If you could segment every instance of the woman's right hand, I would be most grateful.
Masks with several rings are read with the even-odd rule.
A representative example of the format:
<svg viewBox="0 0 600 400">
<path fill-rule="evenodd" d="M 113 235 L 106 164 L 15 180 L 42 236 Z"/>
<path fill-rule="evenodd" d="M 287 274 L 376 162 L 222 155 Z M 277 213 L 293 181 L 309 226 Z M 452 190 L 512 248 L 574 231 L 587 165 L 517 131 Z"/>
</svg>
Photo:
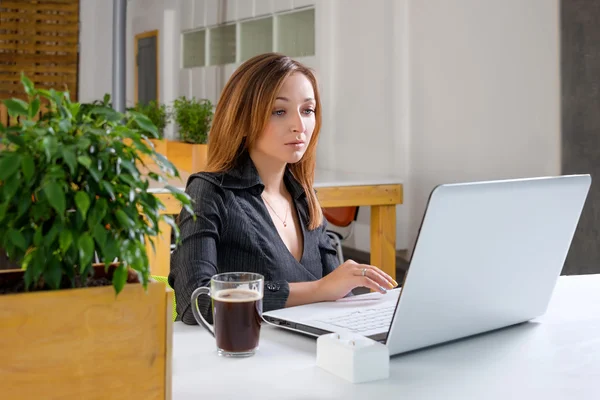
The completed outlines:
<svg viewBox="0 0 600 400">
<path fill-rule="evenodd" d="M 324 277 L 317 281 L 317 286 L 318 296 L 321 301 L 334 301 L 344 297 L 352 290 L 357 287 L 366 287 L 379 292 L 384 293 L 388 290 L 398 286 L 398 283 L 387 274 L 375 266 L 364 264 L 359 264 L 352 260 L 348 260 Z"/>
</svg>

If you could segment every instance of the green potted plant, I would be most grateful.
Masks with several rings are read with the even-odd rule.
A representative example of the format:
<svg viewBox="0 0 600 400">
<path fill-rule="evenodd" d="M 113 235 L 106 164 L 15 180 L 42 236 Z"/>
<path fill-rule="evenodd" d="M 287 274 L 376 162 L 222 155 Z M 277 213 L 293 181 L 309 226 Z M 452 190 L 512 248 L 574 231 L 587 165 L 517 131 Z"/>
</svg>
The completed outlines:
<svg viewBox="0 0 600 400">
<path fill-rule="evenodd" d="M 133 110 L 146 116 L 153 124 L 157 129 L 158 137 L 149 139 L 154 145 L 157 152 L 165 156 L 167 155 L 167 142 L 164 138 L 164 130 L 170 119 L 170 113 L 166 105 L 159 103 L 156 101 L 151 101 L 146 104 L 142 103 L 137 103 Z"/>
<path fill-rule="evenodd" d="M 85 107 L 70 100 L 68 93 L 35 89 L 30 80 L 23 76 L 22 81 L 29 101 L 14 99 L 4 101 L 11 116 L 21 116 L 19 125 L 8 128 L 0 124 L 0 140 L 4 147 L 0 154 L 0 246 L 11 261 L 21 266 L 20 270 L 0 271 L 0 381 L 6 383 L 2 394 L 7 398 L 43 398 L 49 393 L 58 398 L 95 398 L 100 390 L 104 398 L 170 398 L 170 385 L 172 292 L 164 284 L 151 280 L 146 247 L 151 238 L 157 236 L 159 223 L 166 221 L 173 226 L 177 238 L 178 231 L 172 219 L 161 214 L 162 205 L 148 189 L 150 179 L 162 181 L 169 176 L 178 176 L 178 172 L 165 157 L 155 152 L 147 139 L 158 135 L 156 128 L 147 117 L 134 111 L 121 114 L 107 106 L 108 102 Z M 154 160 L 161 170 L 143 176 L 138 168 L 141 154 Z M 173 196 L 190 210 L 190 197 L 172 187 Z M 33 120 L 42 103 L 48 110 L 42 119 Z"/>
<path fill-rule="evenodd" d="M 183 96 L 175 100 L 173 104 L 173 118 L 179 130 L 179 141 L 169 141 L 167 149 L 167 157 L 180 169 L 192 173 L 198 172 L 205 169 L 207 160 L 207 142 L 213 116 L 213 105 L 210 100 L 206 99 L 197 100 L 195 97 L 189 99 Z"/>
</svg>

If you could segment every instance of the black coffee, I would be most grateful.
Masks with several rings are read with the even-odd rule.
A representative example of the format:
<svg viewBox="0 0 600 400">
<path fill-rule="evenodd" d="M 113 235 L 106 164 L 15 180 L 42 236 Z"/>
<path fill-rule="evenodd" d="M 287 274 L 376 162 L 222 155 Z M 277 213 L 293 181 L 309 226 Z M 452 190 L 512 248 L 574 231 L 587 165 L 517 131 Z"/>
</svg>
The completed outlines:
<svg viewBox="0 0 600 400">
<path fill-rule="evenodd" d="M 242 289 L 225 289 L 216 293 L 213 299 L 213 315 L 215 335 L 217 343 L 217 347 L 228 352 L 245 352 L 255 349 L 258 345 L 261 321 L 262 309 L 262 298 L 261 294 L 254 291 Z"/>
</svg>

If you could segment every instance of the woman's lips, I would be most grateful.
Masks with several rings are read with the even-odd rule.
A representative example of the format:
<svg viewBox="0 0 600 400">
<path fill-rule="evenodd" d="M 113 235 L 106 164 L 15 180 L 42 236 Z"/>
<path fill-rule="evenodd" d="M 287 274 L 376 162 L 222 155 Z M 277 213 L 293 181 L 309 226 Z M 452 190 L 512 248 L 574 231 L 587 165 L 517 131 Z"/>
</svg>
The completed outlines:
<svg viewBox="0 0 600 400">
<path fill-rule="evenodd" d="M 293 151 L 301 151 L 303 150 L 305 146 L 305 142 L 301 141 L 294 141 L 296 142 L 291 142 L 286 144 L 286 147 L 290 147 Z"/>
</svg>

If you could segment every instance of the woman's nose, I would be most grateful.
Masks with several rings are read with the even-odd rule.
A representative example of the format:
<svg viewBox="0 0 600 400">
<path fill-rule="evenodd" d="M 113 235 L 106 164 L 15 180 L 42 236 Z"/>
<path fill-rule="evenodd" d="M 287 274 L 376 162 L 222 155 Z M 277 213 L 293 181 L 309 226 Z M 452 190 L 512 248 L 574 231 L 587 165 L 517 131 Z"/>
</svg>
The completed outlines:
<svg viewBox="0 0 600 400">
<path fill-rule="evenodd" d="M 302 117 L 300 114 L 296 113 L 293 118 L 292 120 L 291 131 L 296 132 L 304 132 L 305 130 L 305 125 Z"/>
</svg>

